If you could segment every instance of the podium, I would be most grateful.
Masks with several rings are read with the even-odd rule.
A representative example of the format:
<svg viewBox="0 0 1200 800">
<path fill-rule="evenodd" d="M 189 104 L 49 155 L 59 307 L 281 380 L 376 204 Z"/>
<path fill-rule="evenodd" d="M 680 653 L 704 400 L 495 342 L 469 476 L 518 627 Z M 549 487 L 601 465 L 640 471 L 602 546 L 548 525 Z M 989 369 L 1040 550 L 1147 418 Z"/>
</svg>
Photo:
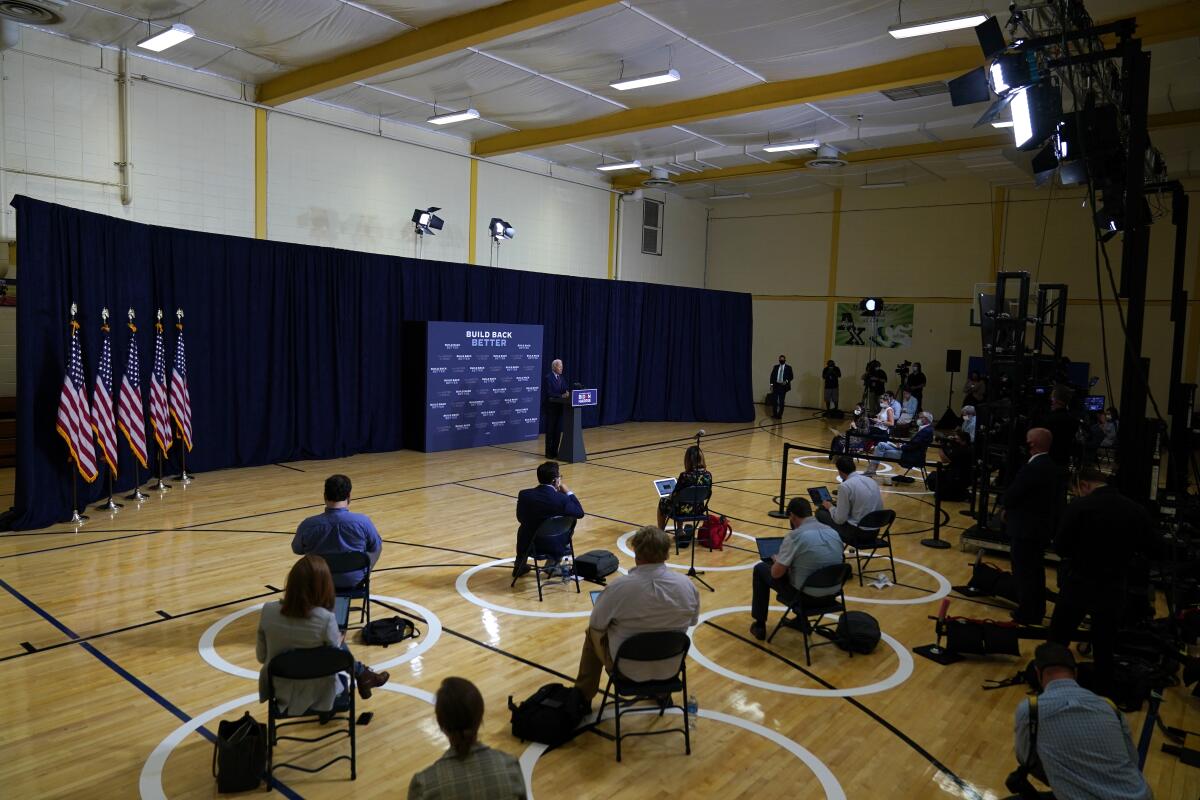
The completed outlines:
<svg viewBox="0 0 1200 800">
<path fill-rule="evenodd" d="M 570 463 L 580 463 L 588 460 L 583 440 L 581 414 L 583 408 L 598 405 L 598 392 L 594 389 L 576 389 L 571 391 L 569 398 L 552 398 L 550 401 L 562 405 L 562 437 L 558 452 L 558 460 Z"/>
</svg>

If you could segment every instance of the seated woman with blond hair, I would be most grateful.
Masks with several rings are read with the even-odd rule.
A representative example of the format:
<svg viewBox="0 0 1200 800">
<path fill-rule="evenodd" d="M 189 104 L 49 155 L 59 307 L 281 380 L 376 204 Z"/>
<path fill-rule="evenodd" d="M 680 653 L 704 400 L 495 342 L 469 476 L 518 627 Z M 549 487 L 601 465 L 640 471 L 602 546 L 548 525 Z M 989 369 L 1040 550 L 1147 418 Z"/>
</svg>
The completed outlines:
<svg viewBox="0 0 1200 800">
<path fill-rule="evenodd" d="M 408 800 L 524 800 L 527 796 L 524 780 L 517 759 L 506 753 L 492 749 L 479 742 L 478 733 L 484 714 L 484 701 L 478 689 L 467 679 L 450 676 L 443 681 L 436 694 L 435 715 L 439 727 L 449 740 L 450 748 L 433 764 L 412 776 L 408 792 Z"/>
<path fill-rule="evenodd" d="M 321 556 L 310 554 L 298 560 L 289 571 L 282 600 L 266 603 L 262 608 L 257 635 L 256 659 L 263 664 L 259 678 L 260 703 L 269 699 L 267 666 L 275 656 L 293 650 L 328 646 L 346 648 L 333 611 L 335 593 L 332 577 L 327 564 Z M 311 712 L 330 712 L 336 699 L 348 690 L 350 683 L 349 675 L 339 674 L 326 677 L 307 679 L 276 678 L 274 682 L 277 710 L 293 716 Z M 373 689 L 386 683 L 390 677 L 388 672 L 377 673 L 359 662 L 355 662 L 355 681 L 360 695 L 364 700 L 370 698 Z"/>
</svg>

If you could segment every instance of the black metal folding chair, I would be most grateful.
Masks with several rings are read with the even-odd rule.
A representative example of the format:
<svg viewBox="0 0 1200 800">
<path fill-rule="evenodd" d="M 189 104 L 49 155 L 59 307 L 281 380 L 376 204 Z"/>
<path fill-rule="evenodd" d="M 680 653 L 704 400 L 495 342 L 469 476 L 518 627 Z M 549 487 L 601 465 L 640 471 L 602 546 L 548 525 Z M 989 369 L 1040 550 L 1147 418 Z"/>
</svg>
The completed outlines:
<svg viewBox="0 0 1200 800">
<path fill-rule="evenodd" d="M 533 562 L 533 570 L 537 583 L 539 602 L 543 600 L 543 572 L 546 573 L 547 583 L 552 571 L 553 567 L 559 563 L 560 554 L 568 557 L 571 567 L 571 576 L 574 581 L 576 592 L 580 592 L 579 577 L 574 568 L 573 533 L 577 522 L 576 517 L 556 516 L 544 520 L 539 526 L 531 540 L 526 557 Z M 514 586 L 520 576 L 514 576 L 510 586 Z"/>
<path fill-rule="evenodd" d="M 335 595 L 361 601 L 360 612 L 360 625 L 370 623 L 370 557 L 367 553 L 351 551 L 321 554 L 335 578 L 335 586 L 337 575 L 361 570 L 365 572 L 358 584 L 351 588 L 336 588 Z"/>
<path fill-rule="evenodd" d="M 802 622 L 800 628 L 804 641 L 806 665 L 811 665 L 811 648 L 834 643 L 837 634 L 826 626 L 824 632 L 830 635 L 829 641 L 811 643 L 811 634 L 821 627 L 820 623 L 826 614 L 845 612 L 844 583 L 850 579 L 852 572 L 849 564 L 843 562 L 823 567 L 810 574 L 801 588 L 786 595 L 778 593 L 777 598 L 787 607 L 767 640 L 769 644 L 781 627 L 785 625 L 789 612 Z M 818 590 L 828 590 L 836 588 L 837 592 L 826 595 L 814 595 L 808 593 Z"/>
<path fill-rule="evenodd" d="M 349 651 L 330 646 L 293 650 L 274 656 L 268 665 L 268 778 L 276 768 L 287 768 L 310 773 L 319 772 L 340 760 L 350 761 L 351 781 L 356 779 L 355 694 L 354 659 Z M 278 709 L 275 683 L 276 679 L 304 680 L 335 677 L 340 673 L 349 674 L 349 685 L 336 697 L 332 710 L 325 712 L 309 709 L 301 713 L 281 713 Z M 274 763 L 274 748 L 279 740 L 317 742 L 342 734 L 349 736 L 350 753 L 337 756 L 315 768 L 305 767 L 292 762 Z M 279 728 L 316 722 L 323 724 L 334 721 L 345 722 L 346 726 L 341 726 L 317 737 L 284 736 L 278 733 Z"/>
<path fill-rule="evenodd" d="M 701 524 L 708 519 L 708 503 L 711 497 L 712 487 L 707 485 L 696 485 L 681 489 L 673 496 L 669 518 L 674 522 L 675 553 L 679 554 L 681 537 L 686 531 L 690 536 L 689 544 L 694 545 Z"/>
<path fill-rule="evenodd" d="M 637 634 L 624 641 L 616 655 L 596 718 L 599 724 L 605 707 L 611 700 L 614 706 L 616 760 L 622 761 L 621 741 L 626 736 L 656 735 L 675 732 L 683 733 L 685 740 L 685 753 L 690 755 L 689 713 L 687 707 L 686 658 L 691 642 L 686 633 L 675 631 L 662 631 Z M 653 701 L 661 718 L 667 708 L 679 708 L 683 714 L 683 727 L 621 733 L 621 717 L 642 701 Z M 644 681 L 635 681 L 625 676 L 621 670 L 622 665 L 640 662 L 663 661 L 678 658 L 678 667 L 670 677 Z M 681 705 L 669 701 L 675 692 L 681 693 Z"/>
<path fill-rule="evenodd" d="M 862 533 L 854 547 L 854 554 L 860 587 L 865 573 L 891 572 L 893 584 L 897 579 L 890 535 L 890 529 L 896 518 L 896 511 L 889 509 L 881 509 L 865 515 L 860 521 L 857 527 Z M 872 559 L 886 557 L 889 561 L 890 567 L 863 570 L 864 563 L 868 564 Z M 880 550 L 886 550 L 886 554 L 879 553 Z"/>
</svg>

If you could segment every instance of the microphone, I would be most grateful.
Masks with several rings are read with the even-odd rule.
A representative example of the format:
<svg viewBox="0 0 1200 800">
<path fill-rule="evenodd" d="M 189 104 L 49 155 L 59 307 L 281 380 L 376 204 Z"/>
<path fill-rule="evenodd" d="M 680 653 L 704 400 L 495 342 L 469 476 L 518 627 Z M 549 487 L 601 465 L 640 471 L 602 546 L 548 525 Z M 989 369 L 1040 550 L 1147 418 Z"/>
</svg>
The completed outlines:
<svg viewBox="0 0 1200 800">
<path fill-rule="evenodd" d="M 700 429 L 695 435 L 697 437 L 701 437 L 705 435 L 706 435 L 706 431 L 704 429 Z"/>
</svg>

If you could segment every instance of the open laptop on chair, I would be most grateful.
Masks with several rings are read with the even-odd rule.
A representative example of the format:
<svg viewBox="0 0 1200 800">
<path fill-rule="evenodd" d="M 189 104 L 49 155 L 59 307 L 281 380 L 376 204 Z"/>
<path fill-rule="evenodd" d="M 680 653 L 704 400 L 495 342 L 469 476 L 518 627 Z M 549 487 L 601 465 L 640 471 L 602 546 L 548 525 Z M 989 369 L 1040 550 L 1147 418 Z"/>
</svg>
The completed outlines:
<svg viewBox="0 0 1200 800">
<path fill-rule="evenodd" d="M 670 496 L 674 490 L 677 480 L 674 478 L 657 479 L 653 482 L 659 497 L 662 498 Z"/>
</svg>

